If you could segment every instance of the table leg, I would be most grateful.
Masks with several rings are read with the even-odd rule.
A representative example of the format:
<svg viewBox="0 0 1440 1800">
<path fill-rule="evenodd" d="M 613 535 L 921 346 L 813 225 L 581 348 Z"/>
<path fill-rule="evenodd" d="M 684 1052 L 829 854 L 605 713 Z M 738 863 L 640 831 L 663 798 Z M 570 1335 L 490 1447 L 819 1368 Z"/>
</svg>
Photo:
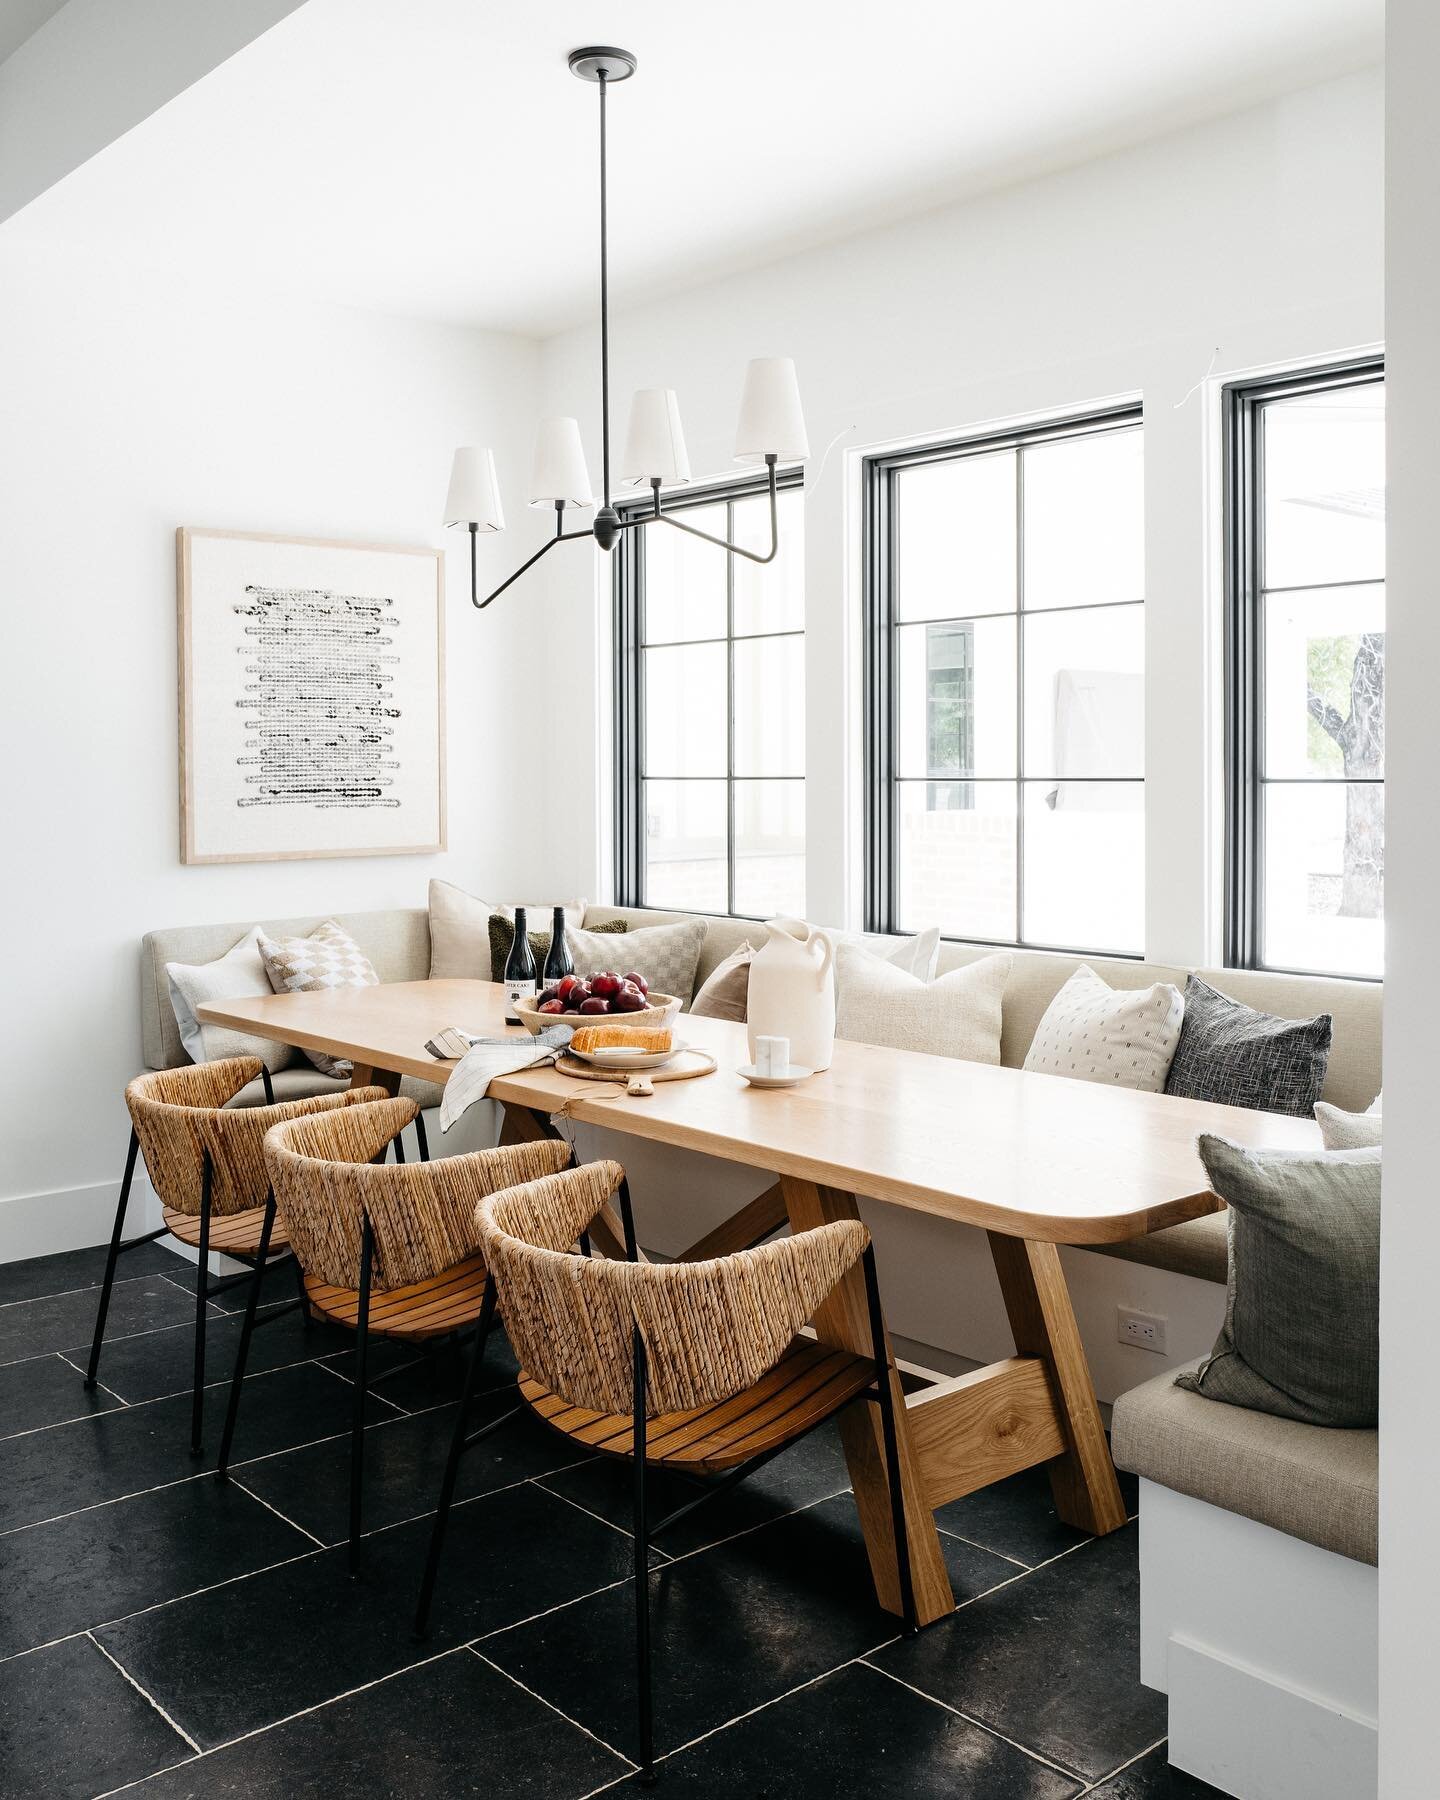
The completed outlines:
<svg viewBox="0 0 1440 1800">
<path fill-rule="evenodd" d="M 1025 1240 L 993 1232 L 987 1234 L 1019 1355 L 1039 1357 L 1046 1364 L 1067 1449 L 1048 1464 L 1057 1513 L 1065 1522 L 1096 1535 L 1111 1532 L 1126 1522 L 1126 1515 L 1058 1252 L 1054 1243 Z"/>
<path fill-rule="evenodd" d="M 367 1065 L 353 1063 L 350 1084 L 352 1088 L 375 1086 L 381 1087 L 392 1097 L 398 1094 L 402 1077 L 396 1072 L 377 1069 Z"/>
<path fill-rule="evenodd" d="M 873 1405 L 849 1407 L 841 1417 L 842 1439 L 878 1599 L 884 1608 L 897 1614 L 901 1611 L 888 1489 L 878 1408 Z M 923 1625 L 954 1611 L 955 1601 L 909 1429 L 905 1400 L 898 1376 L 891 1370 L 902 1487 L 918 1622 Z M 821 1342 L 869 1355 L 871 1346 L 863 1272 L 857 1264 L 815 1315 L 815 1328 Z M 852 1195 L 786 1175 L 780 1183 L 792 1229 L 798 1232 L 838 1219 L 858 1217 L 858 1208 Z"/>
</svg>

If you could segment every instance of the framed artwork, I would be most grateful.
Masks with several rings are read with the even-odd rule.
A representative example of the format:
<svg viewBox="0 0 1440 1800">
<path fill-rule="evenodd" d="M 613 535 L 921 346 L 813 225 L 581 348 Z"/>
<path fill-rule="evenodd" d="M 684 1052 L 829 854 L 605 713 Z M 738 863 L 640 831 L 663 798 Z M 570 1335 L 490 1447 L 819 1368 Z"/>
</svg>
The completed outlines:
<svg viewBox="0 0 1440 1800">
<path fill-rule="evenodd" d="M 443 555 L 439 550 L 184 528 L 177 531 L 181 860 L 187 864 L 437 852 L 446 842 L 443 603 Z"/>
</svg>

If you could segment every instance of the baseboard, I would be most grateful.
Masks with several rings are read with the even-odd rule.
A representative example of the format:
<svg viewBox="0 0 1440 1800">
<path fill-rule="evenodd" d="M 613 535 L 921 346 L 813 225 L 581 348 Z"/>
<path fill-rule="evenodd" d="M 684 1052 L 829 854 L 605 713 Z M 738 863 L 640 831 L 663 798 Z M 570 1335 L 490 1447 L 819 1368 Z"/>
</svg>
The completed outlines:
<svg viewBox="0 0 1440 1800">
<path fill-rule="evenodd" d="M 0 1198 L 0 1262 L 9 1262 L 109 1243 L 120 1189 L 119 1175 L 114 1180 L 71 1189 Z M 147 1183 L 136 1180 L 127 1209 L 127 1236 L 146 1230 L 147 1202 L 152 1195 Z"/>
<path fill-rule="evenodd" d="M 1360 1717 L 1174 1634 L 1168 1645 L 1169 1759 L 1172 1765 L 1228 1793 L 1249 1800 L 1373 1800 L 1378 1787 L 1378 1734 L 1375 1720 Z"/>
</svg>

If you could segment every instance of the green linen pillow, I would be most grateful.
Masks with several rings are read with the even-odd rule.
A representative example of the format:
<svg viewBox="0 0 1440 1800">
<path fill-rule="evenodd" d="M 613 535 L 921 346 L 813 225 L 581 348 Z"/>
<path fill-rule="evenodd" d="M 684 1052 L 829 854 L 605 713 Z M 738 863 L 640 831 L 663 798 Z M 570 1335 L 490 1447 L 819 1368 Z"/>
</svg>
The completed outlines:
<svg viewBox="0 0 1440 1800">
<path fill-rule="evenodd" d="M 1229 1258 L 1226 1317 L 1212 1353 L 1194 1373 L 1177 1376 L 1177 1385 L 1219 1401 L 1320 1426 L 1374 1428 L 1378 1420 L 1378 1325 L 1381 1152 L 1377 1147 L 1333 1152 L 1251 1151 L 1218 1136 L 1202 1135 L 1197 1144 L 1211 1187 L 1228 1204 Z"/>
<path fill-rule="evenodd" d="M 498 982 L 504 980 L 504 969 L 513 943 L 515 927 L 514 920 L 499 913 L 493 913 L 488 921 L 492 980 Z M 526 929 L 539 978 L 550 945 L 551 931 L 548 926 L 540 931 Z M 596 934 L 624 934 L 628 928 L 628 921 L 620 919 L 588 928 Z"/>
</svg>

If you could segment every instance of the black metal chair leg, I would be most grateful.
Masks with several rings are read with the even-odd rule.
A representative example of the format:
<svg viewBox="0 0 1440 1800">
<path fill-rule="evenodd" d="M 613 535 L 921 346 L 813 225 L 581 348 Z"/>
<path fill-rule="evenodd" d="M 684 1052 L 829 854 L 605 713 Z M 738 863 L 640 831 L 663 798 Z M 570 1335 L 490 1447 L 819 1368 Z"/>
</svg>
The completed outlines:
<svg viewBox="0 0 1440 1800">
<path fill-rule="evenodd" d="M 267 1193 L 265 1211 L 231 1384 L 216 1473 L 218 1478 L 223 1480 L 227 1471 L 238 1415 L 240 1396 L 255 1324 L 256 1312 L 276 1211 L 276 1204 L 272 1188 Z"/>
<path fill-rule="evenodd" d="M 266 1105 L 274 1105 L 274 1093 L 272 1079 L 269 1069 L 262 1062 L 261 1077 Z"/>
<path fill-rule="evenodd" d="M 649 1565 L 649 1544 L 647 1520 L 646 1464 L 646 1366 L 643 1340 L 638 1327 L 633 1329 L 632 1342 L 634 1500 L 633 1535 L 636 1618 L 637 1695 L 639 1747 L 639 1784 L 648 1787 L 655 1784 L 653 1744 L 653 1707 L 650 1624 L 648 1597 Z"/>
<path fill-rule="evenodd" d="M 106 1321 L 122 1239 L 124 1223 L 138 1155 L 138 1137 L 133 1127 L 130 1135 L 124 1173 L 120 1190 L 98 1307 L 95 1329 L 84 1386 L 93 1390 L 96 1384 Z"/>
<path fill-rule="evenodd" d="M 293 1265 L 298 1299 L 304 1330 L 307 1335 L 313 1330 L 315 1321 L 307 1297 L 305 1285 L 305 1273 L 298 1259 L 292 1251 L 290 1260 Z"/>
<path fill-rule="evenodd" d="M 496 1308 L 494 1282 L 487 1282 L 467 1377 L 460 1401 L 441 1487 L 438 1508 L 433 1526 L 414 1624 L 414 1635 L 422 1639 L 428 1632 L 429 1614 L 462 1454 L 465 1447 L 467 1416 L 480 1380 L 486 1343 Z"/>
<path fill-rule="evenodd" d="M 209 1237 L 213 1175 L 210 1158 L 207 1151 L 203 1159 L 200 1236 L 198 1248 L 192 1411 L 191 1456 L 199 1458 L 203 1451 L 203 1421 L 207 1306 Z"/>
<path fill-rule="evenodd" d="M 369 1308 L 374 1245 L 373 1230 L 367 1216 L 364 1221 L 357 1316 L 351 1448 L 349 1524 L 349 1572 L 353 1576 L 358 1573 L 362 1518 L 363 1446 L 366 1394 Z"/>
<path fill-rule="evenodd" d="M 427 1134 L 422 1113 L 417 1113 L 414 1124 L 420 1161 L 427 1163 L 430 1159 Z"/>
<path fill-rule="evenodd" d="M 891 1369 L 872 1247 L 864 1252 L 864 1268 L 873 1356 L 876 1372 L 895 1550 L 903 1629 L 912 1636 L 917 1630 L 913 1583 L 900 1468 Z"/>
</svg>

